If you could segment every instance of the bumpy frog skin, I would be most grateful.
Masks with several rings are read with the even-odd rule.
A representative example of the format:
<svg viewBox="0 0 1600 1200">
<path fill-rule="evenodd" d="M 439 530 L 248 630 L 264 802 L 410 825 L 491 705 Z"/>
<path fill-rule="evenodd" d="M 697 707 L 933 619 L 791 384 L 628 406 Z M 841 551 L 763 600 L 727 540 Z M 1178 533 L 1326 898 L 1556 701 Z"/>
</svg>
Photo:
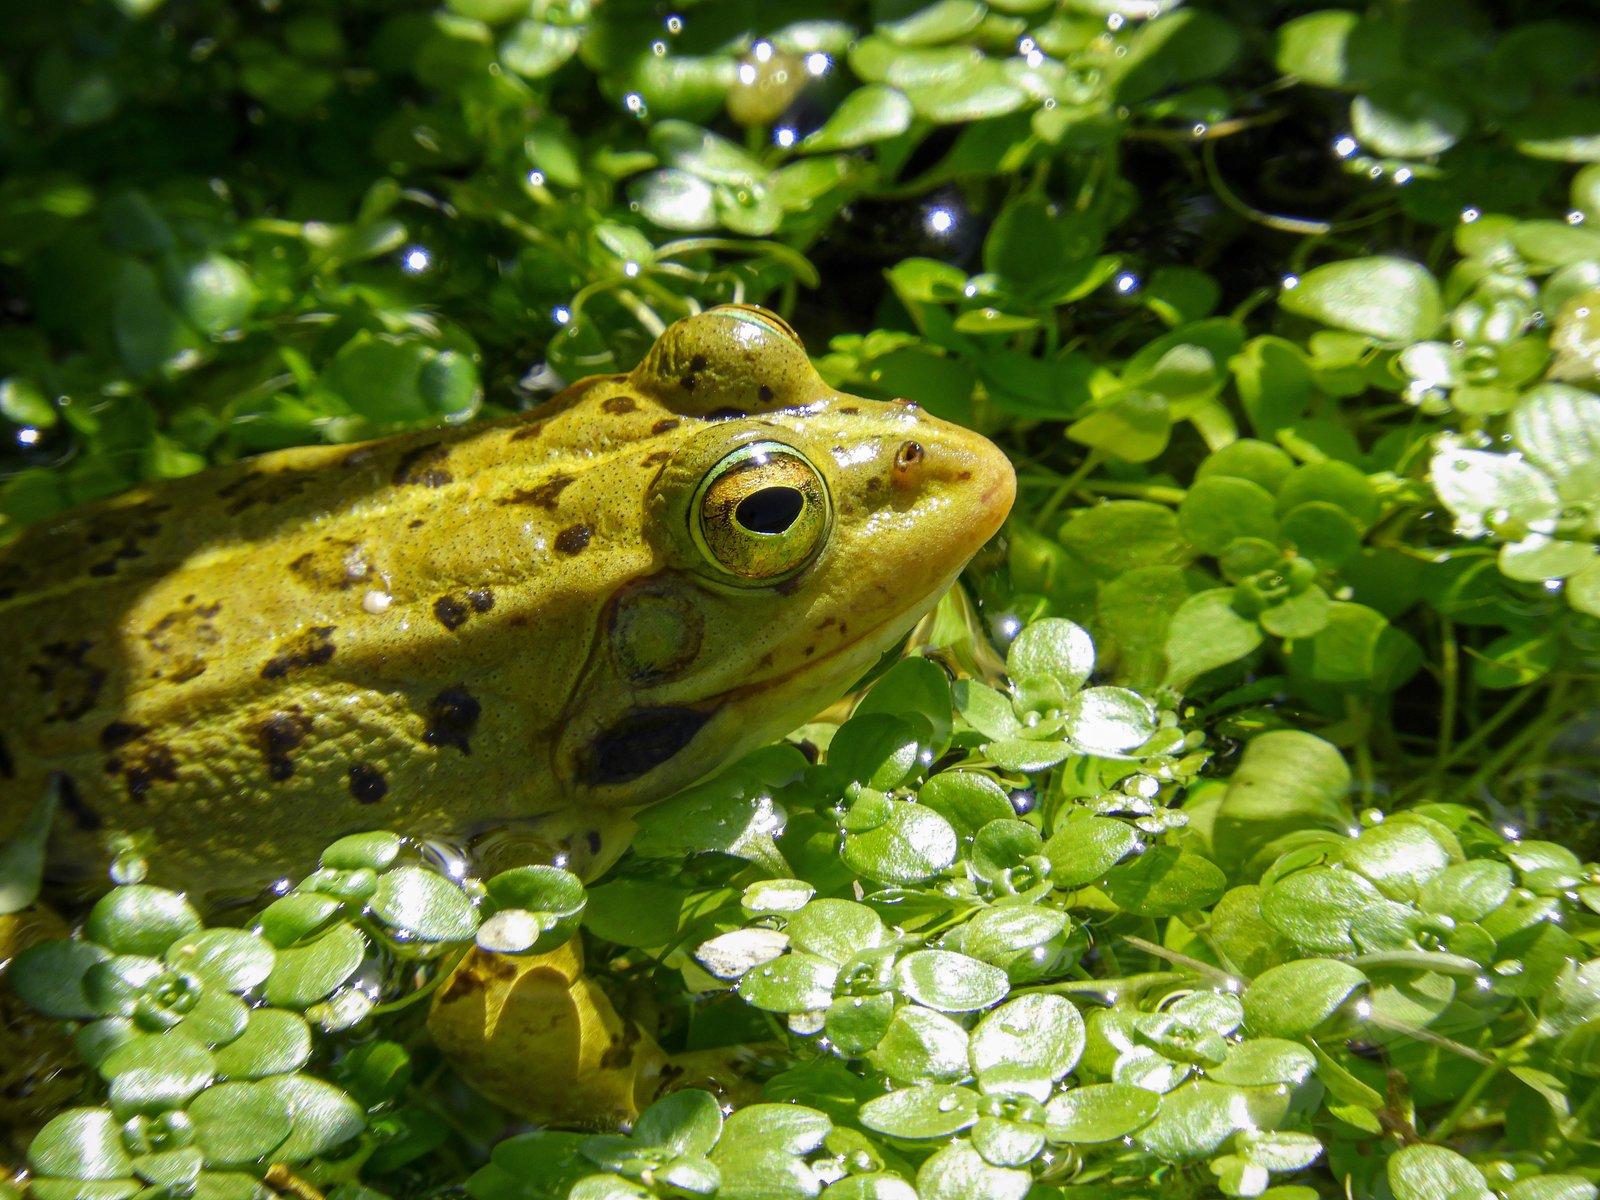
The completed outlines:
<svg viewBox="0 0 1600 1200">
<path fill-rule="evenodd" d="M 929 606 L 1005 517 L 1015 491 L 1011 466 L 990 442 L 900 402 L 872 402 L 829 389 L 785 324 L 760 310 L 729 305 L 676 322 L 631 374 L 585 379 L 527 415 L 360 445 L 293 449 L 128 493 L 36 526 L 0 552 L 0 615 L 8 648 L 0 660 L 0 840 L 55 782 L 61 802 L 51 854 L 53 874 L 102 878 L 108 833 L 150 833 L 154 881 L 238 894 L 313 865 L 322 845 L 360 828 L 465 836 L 508 825 L 590 874 L 625 847 L 631 810 L 691 783 L 752 746 L 780 735 L 835 698 Z"/>
</svg>

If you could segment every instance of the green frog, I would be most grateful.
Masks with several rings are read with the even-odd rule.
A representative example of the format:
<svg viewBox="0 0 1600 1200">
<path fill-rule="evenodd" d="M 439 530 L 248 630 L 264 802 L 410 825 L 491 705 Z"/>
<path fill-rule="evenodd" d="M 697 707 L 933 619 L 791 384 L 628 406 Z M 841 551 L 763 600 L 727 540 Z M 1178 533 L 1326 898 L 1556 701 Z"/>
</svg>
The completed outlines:
<svg viewBox="0 0 1600 1200">
<path fill-rule="evenodd" d="M 0 839 L 8 838 L 47 789 L 59 798 L 49 857 L 52 876 L 102 879 L 114 835 L 143 835 L 154 880 L 205 896 L 238 896 L 314 865 L 318 850 L 341 834 L 380 827 L 418 836 L 506 837 L 592 878 L 625 849 L 635 809 L 688 785 L 830 704 L 931 607 L 1006 516 L 1015 491 L 1011 465 L 989 441 L 902 401 L 878 402 L 838 392 L 819 378 L 794 331 L 770 311 L 729 304 L 671 324 L 632 373 L 586 378 L 524 415 L 359 444 L 291 449 L 157 484 L 41 522 L 0 551 L 0 611 L 9 650 L 0 660 Z"/>
</svg>

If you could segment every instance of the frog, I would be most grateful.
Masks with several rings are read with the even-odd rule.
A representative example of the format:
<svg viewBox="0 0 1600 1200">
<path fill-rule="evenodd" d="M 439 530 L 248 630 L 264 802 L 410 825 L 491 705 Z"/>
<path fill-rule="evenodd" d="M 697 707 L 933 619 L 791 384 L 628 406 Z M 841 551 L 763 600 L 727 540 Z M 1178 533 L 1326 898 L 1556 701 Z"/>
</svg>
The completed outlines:
<svg viewBox="0 0 1600 1200">
<path fill-rule="evenodd" d="M 625 850 L 637 811 L 787 732 L 839 697 L 935 603 L 1005 519 L 1016 490 L 1011 464 L 993 443 L 906 400 L 869 400 L 828 386 L 790 325 L 768 309 L 733 303 L 693 313 L 664 328 L 633 371 L 584 378 L 528 412 L 354 444 L 289 448 L 140 487 L 35 524 L 0 550 L 0 613 L 10 649 L 0 662 L 0 840 L 12 835 L 42 793 L 58 800 L 46 863 L 57 886 L 92 886 L 130 835 L 148 850 L 149 879 L 219 903 L 312 868 L 321 848 L 346 833 L 382 828 L 474 846 L 507 844 L 592 880 Z M 554 968 L 572 1021 L 596 1020 L 573 951 Z"/>
</svg>

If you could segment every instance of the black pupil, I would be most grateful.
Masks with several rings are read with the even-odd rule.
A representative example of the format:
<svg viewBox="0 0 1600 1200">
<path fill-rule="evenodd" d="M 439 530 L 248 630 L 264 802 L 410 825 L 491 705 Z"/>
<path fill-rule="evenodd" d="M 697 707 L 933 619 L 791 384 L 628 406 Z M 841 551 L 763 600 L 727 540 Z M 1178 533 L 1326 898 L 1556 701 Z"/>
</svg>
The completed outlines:
<svg viewBox="0 0 1600 1200">
<path fill-rule="evenodd" d="M 804 497 L 798 489 L 784 486 L 774 486 L 760 489 L 745 498 L 736 506 L 735 517 L 739 525 L 752 532 L 762 534 L 780 534 L 788 530 L 800 515 L 804 505 Z"/>
</svg>

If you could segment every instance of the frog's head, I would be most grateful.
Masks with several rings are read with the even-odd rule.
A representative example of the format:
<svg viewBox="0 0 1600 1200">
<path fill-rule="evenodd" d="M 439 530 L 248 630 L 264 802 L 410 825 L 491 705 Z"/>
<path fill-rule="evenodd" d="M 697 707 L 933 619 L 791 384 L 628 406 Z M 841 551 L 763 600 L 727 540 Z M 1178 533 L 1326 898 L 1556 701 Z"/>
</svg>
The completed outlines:
<svg viewBox="0 0 1600 1200">
<path fill-rule="evenodd" d="M 1000 526 L 1013 501 L 1015 480 L 1007 458 L 987 439 L 924 413 L 911 401 L 873 401 L 837 392 L 817 375 L 794 333 L 776 317 L 755 309 L 728 307 L 699 314 L 669 327 L 630 379 L 630 386 L 694 420 L 683 420 L 644 499 L 643 529 L 652 551 L 651 570 L 626 582 L 609 599 L 593 657 L 572 700 L 556 769 L 599 803 L 626 805 L 660 797 L 705 775 L 744 750 L 788 731 L 836 698 L 938 600 L 968 560 Z"/>
</svg>

